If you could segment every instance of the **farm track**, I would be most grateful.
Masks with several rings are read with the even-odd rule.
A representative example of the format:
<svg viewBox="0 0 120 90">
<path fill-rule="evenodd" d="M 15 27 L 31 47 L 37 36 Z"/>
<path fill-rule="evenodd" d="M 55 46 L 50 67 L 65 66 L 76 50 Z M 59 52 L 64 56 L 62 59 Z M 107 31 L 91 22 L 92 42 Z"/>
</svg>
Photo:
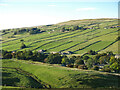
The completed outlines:
<svg viewBox="0 0 120 90">
<path fill-rule="evenodd" d="M 51 86 L 45 83 L 40 80 L 34 75 L 19 68 L 7 67 L 1 67 L 3 68 L 10 69 L 14 69 L 19 73 L 21 73 L 32 78 L 34 80 L 43 86 L 43 88 L 51 88 Z"/>
</svg>

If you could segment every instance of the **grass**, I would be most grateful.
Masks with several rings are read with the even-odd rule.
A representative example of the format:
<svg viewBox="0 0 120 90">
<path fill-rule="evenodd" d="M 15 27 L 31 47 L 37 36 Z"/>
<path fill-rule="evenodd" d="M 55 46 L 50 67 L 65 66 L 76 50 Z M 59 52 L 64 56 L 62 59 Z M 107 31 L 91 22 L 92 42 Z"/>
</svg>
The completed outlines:
<svg viewBox="0 0 120 90">
<path fill-rule="evenodd" d="M 94 50 L 100 52 L 100 53 L 108 51 L 113 51 L 114 55 L 118 53 L 118 41 L 115 42 L 116 39 L 118 35 L 118 28 L 114 28 L 104 29 L 104 27 L 117 25 L 118 22 L 117 19 L 87 19 L 83 20 L 73 20 L 66 22 L 59 23 L 48 27 L 46 26 L 39 26 L 39 28 L 46 31 L 42 33 L 31 35 L 28 33 L 24 33 L 17 35 L 13 35 L 16 37 L 14 38 L 7 38 L 12 35 L 14 34 L 12 33 L 6 33 L 8 34 L 1 33 L 2 37 L 2 49 L 10 51 L 17 50 L 27 50 L 29 49 L 34 51 L 37 50 L 44 49 L 48 51 L 46 52 L 50 52 L 54 51 L 57 52 L 61 51 L 64 52 L 71 51 L 75 53 L 71 55 L 68 55 L 69 57 L 73 55 L 78 56 L 83 54 L 89 51 L 90 50 Z M 120 76 L 115 76 L 114 74 L 90 70 L 82 70 L 74 68 L 69 68 L 63 67 L 59 65 L 40 63 L 42 62 L 37 62 L 21 60 L 9 59 L 10 60 L 4 59 L 2 61 L 2 65 L 3 69 L 2 71 L 3 75 L 2 80 L 3 78 L 3 89 L 10 88 L 22 88 L 20 87 L 27 88 L 57 88 L 101 88 L 99 89 L 108 88 L 117 88 L 119 87 L 118 83 L 120 78 Z M 100 29 L 96 29 L 78 30 L 67 32 L 61 32 L 58 30 L 61 25 L 70 25 L 77 26 L 75 25 L 81 26 L 88 27 L 90 28 L 97 25 L 97 23 L 99 23 Z M 24 38 L 24 43 L 28 47 L 24 49 L 20 49 L 21 42 L 19 41 Z M 55 29 L 54 30 L 56 31 L 49 31 L 51 30 Z M 90 55 L 89 55 L 87 56 L 94 57 Z M 11 31 L 6 31 L 9 32 Z"/>
<path fill-rule="evenodd" d="M 53 88 L 118 88 L 118 80 L 120 77 L 108 74 L 108 73 L 101 72 L 89 70 L 81 70 L 73 68 L 70 68 L 62 67 L 58 65 L 42 64 L 44 63 L 30 61 L 18 60 L 3 60 L 3 67 L 14 67 L 19 68 L 36 76 L 40 81 L 44 82 L 49 85 Z M 6 72 L 14 74 L 11 76 L 10 74 L 9 79 L 10 77 L 14 78 L 16 74 L 15 75 L 16 71 L 14 70 L 12 70 L 12 73 L 9 69 L 4 72 Z M 20 83 L 19 81 L 18 86 Z M 21 74 L 20 76 L 22 77 Z M 27 79 L 26 81 L 28 81 Z"/>
<path fill-rule="evenodd" d="M 17 87 L 32 88 L 42 88 L 43 86 L 38 82 L 31 77 L 27 75 L 26 75 L 23 73 L 18 71 L 17 69 L 13 68 L 5 67 L 7 68 L 3 68 L 2 71 L 2 76 L 3 74 L 2 79 L 2 85 L 5 86 L 12 86 Z"/>
<path fill-rule="evenodd" d="M 102 31 L 100 30 L 95 31 L 92 30 L 87 31 L 89 30 L 86 30 L 81 32 L 77 31 L 65 33 L 66 34 L 51 37 L 47 38 L 39 39 L 37 39 L 38 38 L 38 34 L 37 36 L 36 40 L 34 40 L 35 38 L 34 39 L 29 37 L 28 36 L 28 41 L 25 41 L 25 44 L 29 47 L 25 49 L 37 50 L 42 49 L 47 49 L 52 48 L 49 50 L 50 51 L 64 51 L 62 50 L 66 51 L 65 50 L 71 51 L 69 50 L 75 51 L 75 49 L 73 48 L 79 49 L 79 47 L 82 47 L 82 44 L 78 45 L 80 44 L 76 45 L 78 46 L 74 45 L 81 42 L 84 42 L 86 39 L 86 35 L 89 41 L 84 44 L 88 45 L 86 43 L 90 44 L 94 42 L 92 41 L 100 40 L 104 41 L 106 44 L 108 41 L 112 41 L 115 40 L 116 36 L 114 35 L 117 33 L 112 31 L 114 31 L 115 31 L 114 28 L 113 30 L 105 31 L 98 34 L 97 32 Z M 7 43 L 9 44 L 3 43 L 3 49 L 10 50 L 20 50 L 20 48 L 19 48 L 21 44 L 19 40 L 19 43 L 14 42 L 13 44 L 13 41 L 11 41 L 9 42 Z M 97 48 L 102 49 L 100 46 L 102 45 L 100 43 L 97 47 Z M 66 42 L 69 41 L 74 41 L 70 43 L 68 43 Z M 114 33 L 106 34 L 110 32 L 111 32 L 111 31 Z M 80 52 L 76 52 L 77 54 L 81 54 Z M 91 32 L 92 34 L 93 35 L 95 36 L 92 36 L 91 37 Z M 67 49 L 68 47 L 73 47 L 71 48 Z M 36 35 L 34 35 L 31 37 L 35 36 L 36 37 Z M 61 45 L 57 45 L 59 44 L 63 44 Z M 101 46 L 105 47 L 104 45 Z M 91 31 L 92 31 L 94 31 L 92 33 Z M 62 43 L 67 43 L 65 44 Z M 55 33 L 54 35 L 56 35 Z M 54 46 L 58 46 L 56 47 Z M 51 47 L 53 47 L 55 48 L 53 48 Z M 90 49 L 92 49 L 91 47 Z M 44 34 L 43 35 L 44 37 Z M 104 35 L 105 34 L 107 35 Z M 103 38 L 105 39 L 102 39 Z M 92 42 L 89 42 L 90 41 Z"/>
<path fill-rule="evenodd" d="M 107 42 L 113 42 L 117 38 L 117 34 L 118 34 L 117 28 L 108 29 L 104 29 L 105 26 L 111 26 L 116 24 L 117 26 L 117 20 L 115 19 L 93 19 L 89 20 L 74 20 L 66 22 L 65 22 L 51 26 L 47 27 L 48 26 L 45 26 L 39 28 L 46 29 L 46 32 L 41 33 L 33 35 L 29 35 L 28 33 L 18 34 L 20 35 L 15 35 L 15 38 L 6 38 L 12 34 L 13 33 L 10 33 L 3 35 L 2 48 L 6 50 L 21 50 L 20 47 L 21 43 L 20 40 L 23 39 L 24 39 L 24 43 L 29 47 L 25 49 L 27 50 L 28 49 L 33 50 L 48 49 L 47 53 L 48 52 L 57 51 L 55 52 L 61 51 L 65 51 L 63 52 L 70 51 L 75 51 L 81 48 L 91 44 L 96 41 L 101 40 L 101 42 L 105 41 L 103 42 L 105 43 L 101 43 L 95 45 L 96 49 L 94 48 L 96 51 L 101 50 L 104 46 L 105 48 L 109 43 Z M 61 24 L 67 25 L 78 25 L 80 26 L 85 25 L 85 27 L 91 27 L 97 25 L 94 23 L 100 23 L 100 29 L 89 29 L 82 31 L 83 30 L 79 30 L 68 32 L 61 32 L 57 30 L 53 31 L 48 30 L 50 29 L 52 29 L 59 28 Z M 75 52 L 77 54 L 82 54 L 86 52 L 87 52 L 87 50 L 93 49 L 92 47 L 94 47 L 94 43 L 91 47 L 88 47 L 85 49 L 84 50 Z M 115 50 L 111 49 L 109 50 L 111 50 L 115 53 L 117 52 L 116 49 L 115 45 L 111 45 L 110 47 L 115 49 Z M 71 41 L 73 42 L 68 43 L 66 42 Z M 93 25 L 89 25 L 89 24 L 93 23 Z M 49 31 L 51 32 L 50 34 L 48 33 Z M 80 43 L 83 42 L 86 41 L 85 43 Z M 106 48 L 108 51 L 109 47 L 108 46 L 108 49 Z M 106 51 L 107 50 L 102 50 L 102 51 Z M 102 45 L 103 47 L 100 46 Z M 24 50 L 23 48 L 22 50 Z"/>
</svg>

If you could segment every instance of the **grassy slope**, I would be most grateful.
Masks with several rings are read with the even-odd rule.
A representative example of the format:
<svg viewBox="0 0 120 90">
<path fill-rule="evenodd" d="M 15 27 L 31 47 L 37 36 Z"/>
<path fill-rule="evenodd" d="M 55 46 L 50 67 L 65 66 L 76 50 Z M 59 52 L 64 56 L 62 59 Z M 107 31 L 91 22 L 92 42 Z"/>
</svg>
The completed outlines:
<svg viewBox="0 0 120 90">
<path fill-rule="evenodd" d="M 5 86 L 11 86 L 18 87 L 33 88 L 42 88 L 43 86 L 42 87 L 41 83 L 38 82 L 31 77 L 26 74 L 23 73 L 18 71 L 19 70 L 17 70 L 13 68 L 3 68 L 2 71 L 2 76 L 3 74 L 2 79 L 2 85 Z"/>
<path fill-rule="evenodd" d="M 3 60 L 3 67 L 9 67 L 7 66 L 12 67 L 21 68 L 21 69 L 30 73 L 36 76 L 37 76 L 38 79 L 50 85 L 51 85 L 52 88 L 84 88 L 82 87 L 87 88 L 107 88 L 114 87 L 112 88 L 118 87 L 118 80 L 120 77 L 101 72 L 93 71 L 77 70 L 73 68 L 72 70 L 72 68 L 60 67 L 59 65 L 55 65 L 43 64 L 39 62 L 28 61 L 18 60 Z M 15 76 L 11 76 L 9 77 L 13 77 Z M 15 71 L 14 73 L 16 73 Z"/>
<path fill-rule="evenodd" d="M 62 24 L 66 24 L 79 25 L 84 24 L 82 25 L 87 25 L 93 22 L 99 22 L 100 24 L 101 29 L 96 29 L 98 30 L 92 29 L 88 29 L 83 31 L 79 30 L 70 32 L 64 32 L 55 31 L 50 34 L 47 33 L 49 32 L 46 32 L 34 35 L 24 34 L 18 35 L 14 35 L 17 37 L 15 38 L 8 38 L 7 40 L 7 36 L 11 35 L 9 34 L 3 35 L 3 39 L 2 48 L 6 50 L 20 50 L 20 46 L 21 44 L 20 40 L 23 39 L 24 39 L 25 42 L 24 43 L 29 47 L 25 49 L 28 50 L 26 49 L 36 50 L 45 49 L 49 52 L 54 51 L 60 51 L 64 52 L 68 51 L 72 51 L 77 54 L 82 54 L 86 52 L 91 49 L 102 52 L 107 51 L 114 51 L 112 52 L 117 53 L 117 49 L 118 49 L 114 43 L 111 46 L 110 44 L 116 40 L 118 33 L 117 28 L 111 29 L 104 29 L 102 28 L 106 26 L 110 26 L 118 23 L 117 22 L 117 21 L 113 19 L 109 20 L 91 20 L 75 21 L 71 21 L 63 23 Z M 92 27 L 94 25 L 92 25 L 88 27 Z M 104 47 L 108 47 L 104 49 Z M 61 23 L 60 24 L 57 25 L 61 25 Z M 119 42 L 114 42 L 117 43 Z M 24 50 L 23 48 L 22 50 Z M 113 22 L 110 22 L 111 21 Z M 51 27 L 52 29 L 52 26 Z M 101 42 L 98 42 L 99 41 Z"/>
</svg>

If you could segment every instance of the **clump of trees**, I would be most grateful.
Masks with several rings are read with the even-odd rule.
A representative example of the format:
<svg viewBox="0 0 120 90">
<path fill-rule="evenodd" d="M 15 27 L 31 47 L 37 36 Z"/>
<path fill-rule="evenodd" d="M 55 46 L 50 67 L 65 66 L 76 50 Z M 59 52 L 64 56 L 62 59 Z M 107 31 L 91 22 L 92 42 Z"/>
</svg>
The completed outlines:
<svg viewBox="0 0 120 90">
<path fill-rule="evenodd" d="M 13 35 L 21 34 L 27 32 L 30 34 L 36 34 L 41 32 L 42 31 L 38 28 L 19 28 L 15 30 L 14 29 Z"/>
<path fill-rule="evenodd" d="M 70 25 L 72 26 L 62 26 L 61 29 L 62 32 L 69 31 L 82 30 L 86 30 L 86 28 L 81 27 L 83 26 L 77 26 L 79 25 L 74 26 Z"/>
<path fill-rule="evenodd" d="M 31 28 L 33 29 L 30 29 L 29 33 L 31 34 L 35 34 L 40 33 L 40 29 L 36 28 Z"/>
<path fill-rule="evenodd" d="M 97 54 L 98 53 L 92 50 L 90 50 L 89 49 L 88 54 L 93 55 Z"/>
<path fill-rule="evenodd" d="M 2 58 L 5 59 L 11 59 L 12 57 L 12 51 L 1 50 L 2 54 Z"/>
<path fill-rule="evenodd" d="M 61 64 L 62 58 L 60 54 L 56 53 L 57 54 L 49 54 L 48 56 L 44 61 L 44 62 L 52 64 Z"/>
</svg>

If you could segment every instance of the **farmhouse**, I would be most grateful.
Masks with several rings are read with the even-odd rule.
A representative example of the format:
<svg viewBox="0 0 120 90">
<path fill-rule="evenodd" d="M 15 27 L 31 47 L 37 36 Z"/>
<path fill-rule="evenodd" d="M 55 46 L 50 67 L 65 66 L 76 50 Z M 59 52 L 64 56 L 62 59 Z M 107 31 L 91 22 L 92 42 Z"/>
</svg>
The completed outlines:
<svg viewBox="0 0 120 90">
<path fill-rule="evenodd" d="M 38 52 L 43 53 L 46 51 L 42 49 L 40 50 L 38 50 Z"/>
<path fill-rule="evenodd" d="M 59 53 L 57 52 L 50 52 L 53 54 Z"/>
<path fill-rule="evenodd" d="M 115 58 L 119 59 L 117 58 L 120 58 L 120 54 L 116 54 L 115 57 Z"/>
<path fill-rule="evenodd" d="M 69 54 L 73 54 L 73 52 L 72 51 L 68 51 L 65 53 Z"/>
<path fill-rule="evenodd" d="M 98 69 L 103 69 L 104 65 L 105 64 L 101 64 L 97 66 L 100 68 Z"/>
<path fill-rule="evenodd" d="M 107 29 L 107 27 L 104 27 L 104 29 Z"/>
</svg>

